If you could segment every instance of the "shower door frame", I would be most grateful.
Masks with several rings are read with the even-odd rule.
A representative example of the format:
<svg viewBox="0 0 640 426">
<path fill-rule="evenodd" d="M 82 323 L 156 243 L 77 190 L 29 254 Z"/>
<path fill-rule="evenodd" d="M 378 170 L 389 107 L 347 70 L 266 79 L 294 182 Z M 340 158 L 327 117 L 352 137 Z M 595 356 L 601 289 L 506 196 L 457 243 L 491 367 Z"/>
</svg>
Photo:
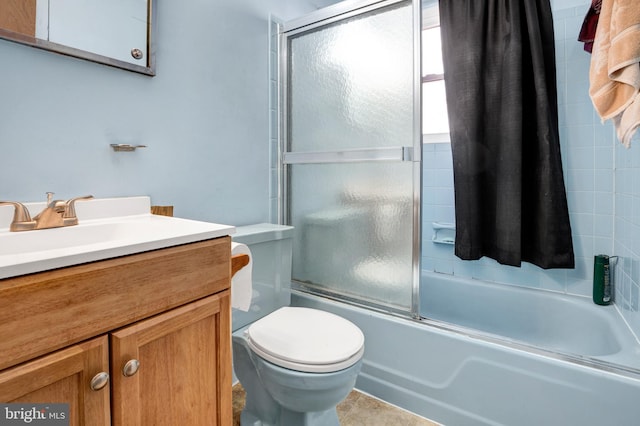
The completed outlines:
<svg viewBox="0 0 640 426">
<path fill-rule="evenodd" d="M 279 138 L 278 151 L 278 186 L 279 192 L 278 219 L 280 224 L 290 223 L 289 174 L 291 164 L 367 162 L 384 161 L 409 161 L 413 163 L 412 238 L 412 275 L 411 302 L 409 311 L 399 310 L 372 302 L 307 287 L 292 279 L 292 289 L 301 291 L 392 314 L 420 320 L 420 301 L 421 249 L 422 242 L 421 227 L 422 150 L 422 134 L 421 99 L 422 93 L 421 70 L 421 0 L 347 0 L 279 25 L 278 54 L 278 105 L 279 115 L 278 132 Z M 288 152 L 289 142 L 289 128 L 288 115 L 289 111 L 288 76 L 289 38 L 310 31 L 347 19 L 400 3 L 411 4 L 413 19 L 412 25 L 413 43 L 413 123 L 412 136 L 413 146 L 392 148 L 348 149 L 342 151 L 293 153 Z"/>
</svg>

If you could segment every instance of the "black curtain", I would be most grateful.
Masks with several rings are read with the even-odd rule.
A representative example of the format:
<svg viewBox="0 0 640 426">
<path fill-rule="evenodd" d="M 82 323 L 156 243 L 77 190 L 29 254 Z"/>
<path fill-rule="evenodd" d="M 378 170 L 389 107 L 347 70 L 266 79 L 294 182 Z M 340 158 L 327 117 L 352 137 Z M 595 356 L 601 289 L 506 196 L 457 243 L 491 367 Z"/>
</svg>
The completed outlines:
<svg viewBox="0 0 640 426">
<path fill-rule="evenodd" d="M 519 266 L 523 260 L 545 268 L 574 268 L 574 258 L 558 136 L 557 98 L 553 25 L 549 0 L 439 0 L 445 77 L 454 167 L 456 226 L 455 254 L 462 259 L 472 260 L 487 256 L 503 264 Z"/>
</svg>

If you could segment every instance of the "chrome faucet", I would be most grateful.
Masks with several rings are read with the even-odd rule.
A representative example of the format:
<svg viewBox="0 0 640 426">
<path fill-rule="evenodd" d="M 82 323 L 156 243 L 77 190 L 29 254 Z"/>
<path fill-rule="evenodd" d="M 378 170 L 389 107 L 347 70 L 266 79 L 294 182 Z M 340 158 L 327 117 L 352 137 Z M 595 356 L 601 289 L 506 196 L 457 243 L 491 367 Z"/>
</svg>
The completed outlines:
<svg viewBox="0 0 640 426">
<path fill-rule="evenodd" d="M 75 202 L 78 201 L 92 199 L 91 195 L 74 198 L 66 201 L 60 200 L 53 200 L 53 192 L 47 192 L 47 205 L 41 212 L 32 219 L 27 208 L 22 204 L 18 202 L 6 201 L 0 201 L 0 205 L 9 204 L 14 206 L 14 216 L 9 229 L 12 232 L 43 229 L 77 225 L 78 221 L 75 210 Z"/>
</svg>

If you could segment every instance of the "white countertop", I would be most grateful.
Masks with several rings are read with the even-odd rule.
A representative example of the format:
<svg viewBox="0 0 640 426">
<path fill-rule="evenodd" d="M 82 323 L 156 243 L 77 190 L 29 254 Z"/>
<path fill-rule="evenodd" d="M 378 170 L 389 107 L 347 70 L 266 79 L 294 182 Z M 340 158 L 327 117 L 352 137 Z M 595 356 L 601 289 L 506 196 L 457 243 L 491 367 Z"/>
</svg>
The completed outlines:
<svg viewBox="0 0 640 426">
<path fill-rule="evenodd" d="M 116 257 L 220 237 L 233 234 L 236 230 L 233 226 L 150 214 L 150 200 L 148 196 L 96 199 L 85 201 L 78 201 L 75 206 L 79 224 L 74 226 L 31 231 L 9 232 L 8 228 L 13 216 L 13 206 L 0 206 L 0 279 Z M 44 208 L 45 203 L 25 203 L 33 217 Z"/>
</svg>

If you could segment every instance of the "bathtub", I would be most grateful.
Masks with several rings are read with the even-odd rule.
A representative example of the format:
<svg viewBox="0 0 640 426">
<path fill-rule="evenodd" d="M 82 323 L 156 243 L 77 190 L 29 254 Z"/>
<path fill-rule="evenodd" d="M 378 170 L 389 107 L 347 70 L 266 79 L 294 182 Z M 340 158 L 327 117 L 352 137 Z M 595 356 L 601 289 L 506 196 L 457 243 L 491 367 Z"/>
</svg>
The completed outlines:
<svg viewBox="0 0 640 426">
<path fill-rule="evenodd" d="M 448 426 L 481 425 L 530 426 L 594 426 L 613 425 L 620 426 L 640 424 L 640 373 L 640 351 L 638 343 L 612 306 L 603 307 L 594 305 L 587 299 L 569 297 L 523 288 L 511 287 L 455 278 L 443 274 L 427 273 L 423 278 L 422 298 L 424 312 L 430 311 L 432 319 L 419 321 L 402 318 L 296 291 L 292 292 L 292 304 L 327 310 L 351 320 L 363 330 L 366 339 L 364 361 L 356 388 Z"/>
<path fill-rule="evenodd" d="M 588 299 L 522 287 L 504 285 L 469 279 L 463 279 L 448 275 L 423 271 L 421 293 L 421 310 L 424 317 L 434 320 L 481 331 L 492 336 L 506 339 L 538 349 L 543 349 L 570 356 L 577 362 L 588 361 L 610 363 L 640 373 L 640 355 L 638 343 L 614 305 L 600 306 L 593 303 Z"/>
</svg>

